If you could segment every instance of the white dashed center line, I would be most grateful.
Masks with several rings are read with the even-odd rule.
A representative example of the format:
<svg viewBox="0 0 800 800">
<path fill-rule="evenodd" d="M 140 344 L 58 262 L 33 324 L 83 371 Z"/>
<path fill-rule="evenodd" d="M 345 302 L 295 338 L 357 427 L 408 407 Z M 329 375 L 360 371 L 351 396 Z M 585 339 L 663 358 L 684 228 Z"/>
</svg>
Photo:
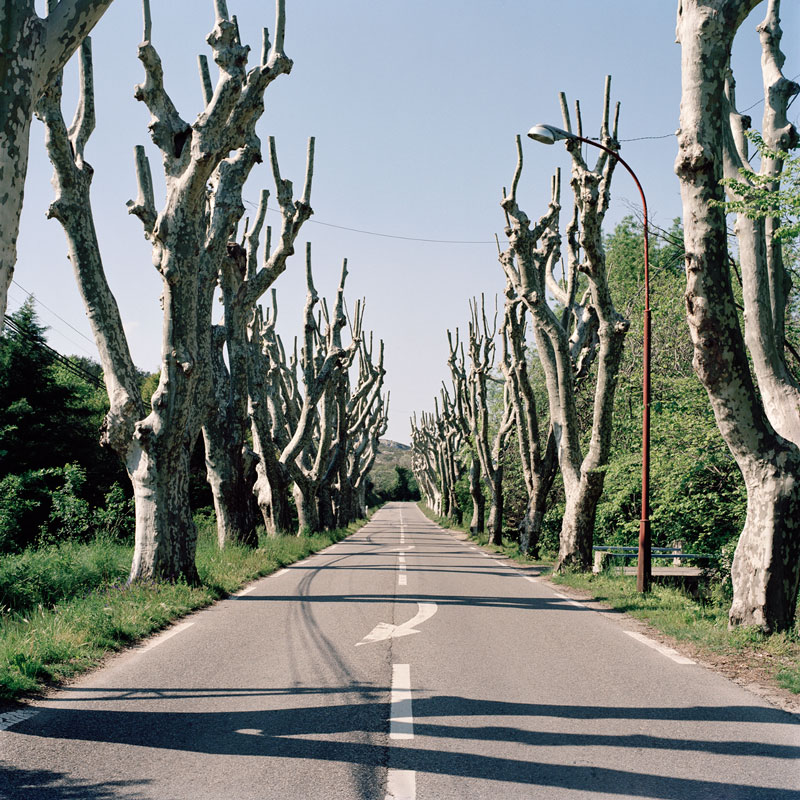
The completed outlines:
<svg viewBox="0 0 800 800">
<path fill-rule="evenodd" d="M 401 770 L 389 769 L 387 777 L 387 792 L 385 800 L 415 800 L 416 796 L 416 772 L 409 770 Z"/>
<path fill-rule="evenodd" d="M 390 707 L 390 729 L 389 738 L 394 740 L 405 739 L 414 739 L 413 725 L 412 698 L 410 679 L 410 664 L 394 664 L 393 668 Z"/>
</svg>

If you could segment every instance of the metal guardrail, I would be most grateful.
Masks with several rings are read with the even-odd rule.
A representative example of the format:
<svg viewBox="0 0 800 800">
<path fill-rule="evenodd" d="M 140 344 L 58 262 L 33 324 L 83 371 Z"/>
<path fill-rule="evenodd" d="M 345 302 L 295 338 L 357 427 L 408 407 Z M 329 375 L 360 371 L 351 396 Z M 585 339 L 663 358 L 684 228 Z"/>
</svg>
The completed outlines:
<svg viewBox="0 0 800 800">
<path fill-rule="evenodd" d="M 676 559 L 696 559 L 717 560 L 716 556 L 707 554 L 689 553 L 685 553 L 675 548 L 665 547 L 652 547 L 651 552 L 651 558 Z M 638 556 L 638 547 L 614 546 L 597 546 L 592 548 L 594 552 L 605 552 L 610 555 L 625 558 L 634 558 Z"/>
</svg>

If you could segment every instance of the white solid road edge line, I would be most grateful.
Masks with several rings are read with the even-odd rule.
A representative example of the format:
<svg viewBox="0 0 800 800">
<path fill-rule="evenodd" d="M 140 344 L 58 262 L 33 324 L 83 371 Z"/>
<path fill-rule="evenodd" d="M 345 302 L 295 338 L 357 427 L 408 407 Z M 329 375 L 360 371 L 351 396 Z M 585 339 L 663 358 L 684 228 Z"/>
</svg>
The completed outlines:
<svg viewBox="0 0 800 800">
<path fill-rule="evenodd" d="M 192 626 L 195 622 L 186 622 L 177 625 L 168 631 L 160 635 L 155 637 L 138 649 L 137 653 L 142 653 L 151 650 L 181 632 Z"/>
<path fill-rule="evenodd" d="M 394 664 L 393 667 L 390 706 L 390 739 L 414 739 L 411 686 L 410 679 L 410 664 Z"/>
<path fill-rule="evenodd" d="M 0 731 L 6 730 L 16 724 L 32 717 L 39 713 L 39 709 L 27 709 L 15 711 L 0 714 Z"/>
<path fill-rule="evenodd" d="M 629 631 L 625 630 L 624 633 L 645 645 L 659 652 L 672 660 L 676 663 L 686 665 L 691 665 L 697 662 L 682 655 L 673 649 L 664 645 L 637 632 Z"/>
<path fill-rule="evenodd" d="M 409 770 L 399 770 L 389 768 L 387 775 L 387 792 L 384 800 L 415 800 L 416 796 L 416 772 Z"/>
</svg>

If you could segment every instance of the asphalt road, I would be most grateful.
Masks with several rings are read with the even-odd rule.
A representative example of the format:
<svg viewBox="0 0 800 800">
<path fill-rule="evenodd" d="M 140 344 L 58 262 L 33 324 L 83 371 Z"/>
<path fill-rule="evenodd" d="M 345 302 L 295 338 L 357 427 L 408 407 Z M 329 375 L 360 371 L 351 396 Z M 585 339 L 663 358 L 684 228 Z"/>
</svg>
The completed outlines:
<svg viewBox="0 0 800 800">
<path fill-rule="evenodd" d="M 553 800 L 628 798 L 786 800 L 800 797 L 800 727 L 795 719 L 710 671 L 630 635 L 617 620 L 584 607 L 434 526 L 411 503 L 386 505 L 361 531 L 336 546 L 252 585 L 239 595 L 194 615 L 33 708 L 31 717 L 0 718 L 0 775 L 0 797 L 45 800 L 129 798 L 168 800 L 362 800 L 464 800 L 468 798 L 547 798 Z"/>
</svg>

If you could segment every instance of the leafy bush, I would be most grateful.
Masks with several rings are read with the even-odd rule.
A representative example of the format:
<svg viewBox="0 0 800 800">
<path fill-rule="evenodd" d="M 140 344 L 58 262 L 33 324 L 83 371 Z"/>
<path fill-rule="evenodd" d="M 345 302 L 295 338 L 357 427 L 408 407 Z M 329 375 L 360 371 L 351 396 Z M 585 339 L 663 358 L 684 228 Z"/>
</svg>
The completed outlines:
<svg viewBox="0 0 800 800">
<path fill-rule="evenodd" d="M 135 526 L 135 508 L 133 498 L 126 497 L 124 489 L 116 482 L 106 495 L 103 506 L 93 509 L 92 522 L 96 535 L 106 537 L 114 541 L 132 543 Z"/>
<path fill-rule="evenodd" d="M 53 474 L 51 470 L 34 470 L 17 475 L 11 473 L 0 480 L 0 552 L 12 553 L 20 551 L 34 543 L 41 528 L 49 518 L 53 485 Z"/>
<path fill-rule="evenodd" d="M 51 509 L 47 524 L 41 527 L 41 535 L 44 540 L 66 539 L 85 540 L 89 535 L 91 528 L 91 517 L 89 503 L 79 495 L 86 482 L 86 473 L 78 464 L 68 464 L 59 470 L 51 470 L 52 475 L 60 473 L 64 483 L 51 493 Z"/>
</svg>

